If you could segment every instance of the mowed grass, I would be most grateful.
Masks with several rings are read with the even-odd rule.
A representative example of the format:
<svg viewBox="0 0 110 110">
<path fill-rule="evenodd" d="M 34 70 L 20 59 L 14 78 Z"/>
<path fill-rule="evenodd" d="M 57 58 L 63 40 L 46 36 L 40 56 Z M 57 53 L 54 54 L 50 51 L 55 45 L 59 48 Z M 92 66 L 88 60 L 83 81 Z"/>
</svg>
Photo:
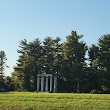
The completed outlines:
<svg viewBox="0 0 110 110">
<path fill-rule="evenodd" d="M 0 110 L 110 110 L 110 95 L 108 94 L 83 94 L 65 93 L 45 93 L 27 92 L 8 92 L 4 93 L 0 93 Z"/>
</svg>

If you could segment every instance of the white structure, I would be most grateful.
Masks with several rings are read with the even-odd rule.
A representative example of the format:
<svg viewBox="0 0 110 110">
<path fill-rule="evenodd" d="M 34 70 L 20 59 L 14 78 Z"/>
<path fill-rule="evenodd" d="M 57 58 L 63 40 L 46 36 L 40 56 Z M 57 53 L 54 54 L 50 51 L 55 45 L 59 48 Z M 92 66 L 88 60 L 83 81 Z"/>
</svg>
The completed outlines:
<svg viewBox="0 0 110 110">
<path fill-rule="evenodd" d="M 57 92 L 57 76 L 56 75 L 48 74 L 38 74 L 37 77 L 37 91 L 46 92 Z"/>
</svg>

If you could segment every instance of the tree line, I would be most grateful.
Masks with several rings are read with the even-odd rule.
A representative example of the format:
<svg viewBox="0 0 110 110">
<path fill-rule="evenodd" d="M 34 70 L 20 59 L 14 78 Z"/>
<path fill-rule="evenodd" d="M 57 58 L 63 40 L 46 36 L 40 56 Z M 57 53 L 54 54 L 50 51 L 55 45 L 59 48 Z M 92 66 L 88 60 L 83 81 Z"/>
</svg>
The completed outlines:
<svg viewBox="0 0 110 110">
<path fill-rule="evenodd" d="M 61 41 L 60 37 L 52 38 L 51 37 L 47 37 L 41 42 L 38 37 L 33 41 L 28 42 L 26 39 L 20 41 L 19 45 L 19 49 L 16 51 L 19 53 L 19 57 L 17 61 L 17 65 L 14 68 L 14 72 L 12 72 L 11 77 L 8 77 L 8 79 L 3 77 L 3 72 L 1 72 L 0 79 L 4 84 L 5 85 L 9 85 L 5 89 L 3 85 L 0 81 L 0 87 L 2 89 L 21 91 L 34 91 L 38 88 L 36 88 L 37 80 L 37 74 L 47 73 L 48 74 L 57 74 L 58 78 L 58 91 L 60 92 L 64 92 L 85 93 L 110 93 L 110 34 L 107 34 L 100 37 L 97 44 L 92 44 L 91 46 L 87 46 L 85 42 L 81 40 L 83 36 L 84 35 L 78 35 L 76 31 L 72 31 L 71 34 L 66 37 L 66 41 L 64 42 Z M 0 54 L 0 61 L 1 65 L 0 70 L 2 67 L 2 59 Z"/>
</svg>

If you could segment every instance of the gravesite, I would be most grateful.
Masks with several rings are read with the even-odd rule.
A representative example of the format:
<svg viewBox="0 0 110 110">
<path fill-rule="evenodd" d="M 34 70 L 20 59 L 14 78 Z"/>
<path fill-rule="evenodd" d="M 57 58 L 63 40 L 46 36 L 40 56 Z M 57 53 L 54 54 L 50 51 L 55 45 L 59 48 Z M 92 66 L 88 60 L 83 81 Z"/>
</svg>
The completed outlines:
<svg viewBox="0 0 110 110">
<path fill-rule="evenodd" d="M 45 0 L 1 0 L 0 3 L 0 110 L 110 110 L 110 27 L 110 0 L 96 0 Z"/>
</svg>

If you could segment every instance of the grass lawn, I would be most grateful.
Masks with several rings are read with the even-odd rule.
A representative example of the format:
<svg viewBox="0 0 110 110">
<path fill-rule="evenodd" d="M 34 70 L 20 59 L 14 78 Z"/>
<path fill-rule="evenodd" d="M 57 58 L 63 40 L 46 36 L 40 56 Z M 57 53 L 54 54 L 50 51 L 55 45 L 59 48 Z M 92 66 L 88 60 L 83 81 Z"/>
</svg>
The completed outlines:
<svg viewBox="0 0 110 110">
<path fill-rule="evenodd" d="M 26 92 L 8 92 L 2 93 L 1 91 L 0 96 L 0 110 L 110 110 L 110 95 L 108 94 L 81 94 L 63 93 L 44 93 Z"/>
</svg>

